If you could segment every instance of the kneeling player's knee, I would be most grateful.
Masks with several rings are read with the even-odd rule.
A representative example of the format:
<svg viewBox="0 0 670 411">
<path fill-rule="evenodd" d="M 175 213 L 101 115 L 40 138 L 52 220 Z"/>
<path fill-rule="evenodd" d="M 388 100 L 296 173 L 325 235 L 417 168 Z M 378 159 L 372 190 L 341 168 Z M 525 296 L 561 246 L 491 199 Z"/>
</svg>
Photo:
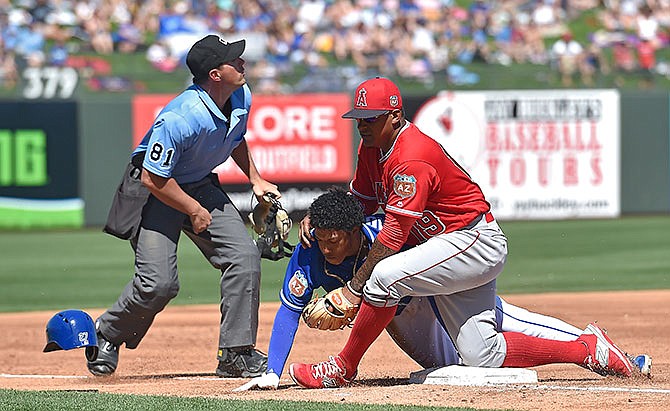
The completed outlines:
<svg viewBox="0 0 670 411">
<path fill-rule="evenodd" d="M 498 367 L 501 365 L 496 363 L 496 356 L 486 347 L 469 347 L 464 350 L 460 352 L 462 361 L 464 365 L 470 366 L 485 367 Z"/>
<path fill-rule="evenodd" d="M 487 324 L 481 324 L 478 326 L 466 322 L 456 340 L 456 346 L 464 365 L 483 367 L 500 367 L 504 361 L 505 353 L 505 344 L 504 337 Z"/>
</svg>

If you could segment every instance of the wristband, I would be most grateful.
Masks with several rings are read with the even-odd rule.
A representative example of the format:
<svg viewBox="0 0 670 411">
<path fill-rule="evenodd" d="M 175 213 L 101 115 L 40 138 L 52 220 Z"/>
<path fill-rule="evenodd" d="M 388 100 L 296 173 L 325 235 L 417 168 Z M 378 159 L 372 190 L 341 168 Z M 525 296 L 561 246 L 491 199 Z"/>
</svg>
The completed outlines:
<svg viewBox="0 0 670 411">
<path fill-rule="evenodd" d="M 349 281 L 345 284 L 347 288 L 355 297 L 361 298 L 363 294 L 362 291 L 360 292 L 355 291 L 351 286 L 350 281 Z"/>
</svg>

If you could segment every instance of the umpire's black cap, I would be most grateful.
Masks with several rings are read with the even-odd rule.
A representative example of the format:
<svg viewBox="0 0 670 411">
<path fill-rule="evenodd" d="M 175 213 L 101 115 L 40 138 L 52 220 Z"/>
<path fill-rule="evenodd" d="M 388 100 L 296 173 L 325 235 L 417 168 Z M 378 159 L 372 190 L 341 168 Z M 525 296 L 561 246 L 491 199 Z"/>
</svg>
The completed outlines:
<svg viewBox="0 0 670 411">
<path fill-rule="evenodd" d="M 241 40 L 234 42 L 229 42 L 216 35 L 209 35 L 195 42 L 187 54 L 186 63 L 195 78 L 199 78 L 206 77 L 209 71 L 225 63 L 233 61 L 240 57 L 245 49 L 245 40 Z"/>
</svg>

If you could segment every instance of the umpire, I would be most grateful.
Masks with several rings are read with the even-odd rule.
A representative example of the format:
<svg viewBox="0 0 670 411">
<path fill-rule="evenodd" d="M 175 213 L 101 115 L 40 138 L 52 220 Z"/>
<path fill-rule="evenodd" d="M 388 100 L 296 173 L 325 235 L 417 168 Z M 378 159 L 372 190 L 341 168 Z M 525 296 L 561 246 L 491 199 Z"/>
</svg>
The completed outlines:
<svg viewBox="0 0 670 411">
<path fill-rule="evenodd" d="M 277 186 L 263 179 L 256 168 L 245 139 L 252 95 L 244 77 L 244 60 L 240 57 L 245 49 L 245 39 L 230 43 L 215 35 L 209 35 L 194 43 L 185 60 L 193 76 L 193 84 L 167 104 L 132 155 L 132 160 L 116 193 L 105 229 L 108 233 L 130 240 L 135 252 L 135 273 L 113 306 L 101 315 L 96 322 L 100 351 L 97 359 L 86 364 L 93 375 L 110 375 L 117 369 L 120 345 L 124 343 L 129 350 L 136 348 L 149 329 L 155 317 L 178 292 L 177 246 L 181 230 L 185 233 L 214 267 L 221 270 L 221 313 L 217 375 L 221 377 L 254 377 L 262 374 L 267 366 L 267 357 L 254 348 L 257 336 L 260 280 L 260 255 L 237 210 L 211 170 L 231 157 L 248 178 L 259 201 L 264 194 L 271 193 L 280 198 Z"/>
</svg>

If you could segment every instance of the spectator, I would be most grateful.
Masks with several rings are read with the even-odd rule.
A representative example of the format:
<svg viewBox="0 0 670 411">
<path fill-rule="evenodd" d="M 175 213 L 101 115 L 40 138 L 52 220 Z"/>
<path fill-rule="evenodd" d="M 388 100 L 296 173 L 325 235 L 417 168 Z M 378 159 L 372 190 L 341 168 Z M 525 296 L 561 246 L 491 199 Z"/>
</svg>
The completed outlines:
<svg viewBox="0 0 670 411">
<path fill-rule="evenodd" d="M 639 14 L 636 21 L 636 32 L 639 39 L 644 42 L 648 42 L 651 47 L 654 48 L 658 46 L 659 41 L 658 37 L 659 23 L 655 17 L 651 8 L 646 3 L 640 7 Z"/>
<path fill-rule="evenodd" d="M 532 21 L 530 21 L 526 26 L 521 29 L 526 46 L 525 48 L 527 60 L 534 64 L 543 65 L 547 63 L 550 56 L 545 47 L 541 29 L 537 24 Z"/>
<path fill-rule="evenodd" d="M 583 47 L 573 38 L 570 32 L 563 34 L 559 40 L 555 42 L 552 48 L 552 56 L 559 72 L 561 77 L 561 81 L 564 86 L 571 86 L 573 83 L 573 75 L 579 70 L 583 60 Z"/>
<path fill-rule="evenodd" d="M 609 64 L 600 47 L 597 43 L 591 42 L 584 52 L 583 62 L 581 72 L 584 84 L 589 86 L 594 84 L 594 77 L 600 74 L 606 75 L 610 73 L 610 69 Z"/>
<path fill-rule="evenodd" d="M 46 23 L 48 17 L 51 13 L 53 9 L 48 0 L 35 0 L 33 4 L 29 9 L 29 12 L 34 22 Z"/>
<path fill-rule="evenodd" d="M 63 40 L 57 40 L 51 47 L 47 56 L 47 62 L 51 65 L 60 67 L 65 65 L 69 57 L 69 53 L 66 42 Z"/>
<path fill-rule="evenodd" d="M 375 36 L 373 35 L 374 27 L 369 27 L 363 22 L 359 22 L 355 27 L 349 30 L 347 38 L 347 47 L 355 64 L 361 73 L 364 73 L 368 70 L 375 67 L 380 56 L 381 50 L 374 41 Z"/>
<path fill-rule="evenodd" d="M 115 49 L 120 52 L 126 54 L 133 53 L 142 48 L 143 42 L 143 35 L 139 28 L 141 26 L 132 21 L 128 22 L 124 22 L 119 25 L 116 31 L 112 34 L 112 38 L 115 45 Z"/>
<path fill-rule="evenodd" d="M 615 80 L 615 84 L 620 87 L 624 85 L 624 76 L 633 73 L 636 67 L 636 62 L 633 50 L 627 38 L 624 36 L 612 45 L 612 50 L 614 70 L 616 75 Z"/>
<path fill-rule="evenodd" d="M 6 49 L 3 46 L 2 38 L 0 36 L 0 86 L 4 89 L 13 89 L 16 85 L 18 81 L 18 72 L 16 64 L 14 52 Z"/>
<path fill-rule="evenodd" d="M 563 34 L 567 30 L 562 21 L 564 17 L 558 1 L 554 0 L 544 0 L 536 3 L 531 15 L 532 21 L 536 24 L 540 31 L 542 37 L 552 37 Z"/>
<path fill-rule="evenodd" d="M 513 47 L 514 26 L 512 24 L 512 14 L 509 9 L 509 5 L 503 5 L 493 11 L 488 20 L 489 24 L 488 29 L 494 40 L 496 48 L 495 56 L 495 60 L 501 64 L 508 65 L 514 60 L 512 56 L 516 53 Z"/>
<path fill-rule="evenodd" d="M 32 22 L 27 26 L 21 26 L 17 32 L 15 51 L 17 55 L 26 58 L 31 55 L 37 55 L 37 53 L 43 53 L 44 46 L 46 41 L 41 30 L 43 24 L 38 22 Z"/>
<path fill-rule="evenodd" d="M 294 42 L 294 33 L 289 23 L 284 23 L 280 21 L 277 21 L 270 25 L 268 32 L 269 36 L 267 46 L 269 55 L 269 59 L 278 69 L 281 73 L 285 73 L 291 70 L 290 56 Z"/>
<path fill-rule="evenodd" d="M 278 80 L 279 72 L 278 68 L 267 60 L 263 59 L 258 61 L 249 71 L 248 73 L 253 90 L 255 95 L 272 95 L 285 94 L 288 90 Z"/>
<path fill-rule="evenodd" d="M 110 54 L 114 51 L 113 44 L 113 40 L 110 31 L 111 26 L 109 22 L 109 17 L 105 9 L 101 8 L 102 9 L 94 9 L 90 17 L 84 21 L 84 27 L 85 31 L 88 36 L 91 46 L 96 53 L 105 55 Z"/>
<path fill-rule="evenodd" d="M 618 6 L 618 19 L 622 27 L 626 30 L 631 31 L 635 30 L 636 26 L 636 22 L 638 14 L 638 0 L 621 0 Z M 617 8 L 616 3 L 614 3 L 613 8 Z"/>
<path fill-rule="evenodd" d="M 530 44 L 526 42 L 526 33 L 517 18 L 513 18 L 510 24 L 510 36 L 509 41 L 506 45 L 507 54 L 512 58 L 513 62 L 518 64 L 527 62 L 532 54 L 530 50 Z M 542 40 L 540 41 L 543 46 Z"/>
<path fill-rule="evenodd" d="M 655 68 L 656 63 L 654 42 L 649 39 L 643 39 L 638 42 L 636 49 L 637 55 L 638 67 L 642 74 L 642 78 L 639 85 L 644 88 L 649 88 L 653 83 L 653 71 Z"/>
<path fill-rule="evenodd" d="M 169 48 L 167 46 L 162 40 L 159 40 L 149 46 L 146 53 L 147 59 L 153 67 L 160 71 L 169 73 L 175 71 L 179 66 L 180 62 L 179 58 L 172 55 Z"/>
</svg>

